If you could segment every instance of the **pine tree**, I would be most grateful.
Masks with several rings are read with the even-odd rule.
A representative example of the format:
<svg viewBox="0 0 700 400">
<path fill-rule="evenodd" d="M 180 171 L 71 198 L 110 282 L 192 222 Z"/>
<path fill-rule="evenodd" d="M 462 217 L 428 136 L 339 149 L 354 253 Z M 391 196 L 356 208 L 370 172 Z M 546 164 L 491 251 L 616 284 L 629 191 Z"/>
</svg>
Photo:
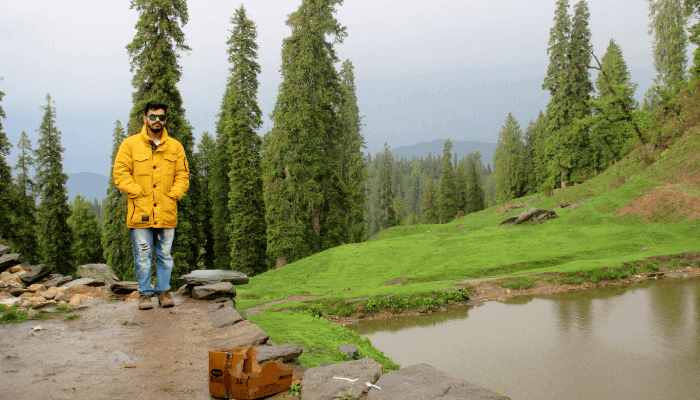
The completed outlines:
<svg viewBox="0 0 700 400">
<path fill-rule="evenodd" d="M 453 220 L 459 210 L 458 205 L 459 200 L 455 180 L 454 172 L 452 169 L 452 157 L 451 150 L 453 146 L 448 138 L 444 144 L 443 148 L 442 169 L 437 194 L 437 206 L 440 223 L 445 223 Z"/>
<path fill-rule="evenodd" d="M 508 201 L 523 196 L 525 184 L 523 162 L 523 150 L 522 133 L 518 123 L 511 113 L 509 113 L 500 131 L 497 145 L 494 154 L 496 192 L 496 197 L 502 202 Z"/>
<path fill-rule="evenodd" d="M 121 280 L 136 281 L 132 246 L 129 229 L 126 225 L 128 196 L 117 189 L 114 183 L 112 168 L 120 145 L 127 136 L 121 122 L 117 119 L 113 132 L 113 144 L 110 162 L 109 183 L 104 201 L 102 246 L 103 250 L 103 256 L 107 263 Z"/>
<path fill-rule="evenodd" d="M 465 171 L 463 162 L 459 162 L 454 172 L 455 177 L 456 197 L 457 200 L 456 205 L 458 211 L 465 211 L 467 203 L 467 171 Z"/>
<path fill-rule="evenodd" d="M 268 254 L 278 267 L 350 240 L 350 234 L 343 222 L 349 209 L 348 190 L 340 176 L 339 159 L 341 151 L 339 142 L 343 132 L 336 110 L 341 103 L 343 90 L 333 64 L 338 61 L 333 45 L 327 38 L 333 38 L 335 44 L 341 42 L 346 35 L 345 30 L 334 17 L 336 6 L 342 4 L 342 0 L 304 0 L 298 10 L 290 15 L 287 24 L 292 30 L 292 36 L 284 40 L 282 54 L 282 81 L 273 115 L 274 127 L 271 131 L 263 162 Z"/>
<path fill-rule="evenodd" d="M 0 239 L 8 240 L 12 240 L 14 235 L 14 230 L 12 225 L 14 212 L 13 207 L 13 194 L 12 196 L 13 187 L 11 169 L 6 161 L 6 157 L 9 156 L 12 145 L 9 141 L 2 127 L 2 118 L 6 118 L 6 114 L 0 104 Z M 6 93 L 0 92 L 0 103 Z"/>
<path fill-rule="evenodd" d="M 346 60 L 343 64 L 339 75 L 343 90 L 343 100 L 340 107 L 339 116 L 342 127 L 340 162 L 340 177 L 347 188 L 350 197 L 349 202 L 350 208 L 347 212 L 347 228 L 350 234 L 350 242 L 356 243 L 363 241 L 366 235 L 363 208 L 365 201 L 365 188 L 366 174 L 362 149 L 366 147 L 364 138 L 361 132 L 362 123 L 357 102 L 356 89 L 352 62 Z"/>
<path fill-rule="evenodd" d="M 71 215 L 68 219 L 68 225 L 72 228 L 73 238 L 72 246 L 73 260 L 76 266 L 94 263 L 101 263 L 104 261 L 101 240 L 101 233 L 95 216 L 92 212 L 88 203 L 81 195 L 77 195 L 72 205 L 72 211 Z"/>
<path fill-rule="evenodd" d="M 15 169 L 17 172 L 17 178 L 15 196 L 15 220 L 12 225 L 15 231 L 14 236 L 13 251 L 24 255 L 25 259 L 35 263 L 39 261 L 39 250 L 37 232 L 37 212 L 34 180 L 30 178 L 30 169 L 34 164 L 33 152 L 30 141 L 26 132 L 22 131 L 20 139 L 17 145 L 19 151 L 17 163 Z"/>
<path fill-rule="evenodd" d="M 473 160 L 469 160 L 468 164 L 466 201 L 465 212 L 467 214 L 482 210 L 485 208 L 485 196 L 478 170 L 476 162 Z"/>
<path fill-rule="evenodd" d="M 525 133 L 525 150 L 524 148 L 525 158 L 524 167 L 526 180 L 525 191 L 529 195 L 537 192 L 547 180 L 547 167 L 548 161 L 545 155 L 546 148 L 545 121 L 544 114 L 540 111 L 536 121 L 530 121 Z"/>
<path fill-rule="evenodd" d="M 599 95 L 592 103 L 595 110 L 595 115 L 592 125 L 591 134 L 595 165 L 595 170 L 605 170 L 614 160 L 619 160 L 629 152 L 629 141 L 635 134 L 631 113 L 635 107 L 634 93 L 637 85 L 631 82 L 631 76 L 624 61 L 620 47 L 611 39 L 606 52 L 601 61 L 601 70 L 596 81 L 596 85 Z"/>
<path fill-rule="evenodd" d="M 393 158 L 390 150 L 386 143 L 384 145 L 385 149 L 382 155 L 382 166 L 381 185 L 379 197 L 380 197 L 380 208 L 381 212 L 380 217 L 380 225 L 383 230 L 397 225 L 397 220 L 395 207 L 394 203 L 395 199 L 393 185 Z"/>
<path fill-rule="evenodd" d="M 204 131 L 198 146 L 198 152 L 194 155 L 197 160 L 197 164 L 200 169 L 199 174 L 201 178 L 202 192 L 209 195 L 203 196 L 201 203 L 202 217 L 202 229 L 204 239 L 202 261 L 204 269 L 214 269 L 214 241 L 213 228 L 214 218 L 213 213 L 211 192 L 214 179 L 214 171 L 217 160 L 215 159 L 216 147 L 216 140 L 210 135 L 208 131 Z M 224 243 L 228 243 L 227 239 Z M 225 269 L 229 269 L 227 265 Z"/>
<path fill-rule="evenodd" d="M 428 224 L 435 224 L 439 223 L 439 218 L 437 209 L 436 198 L 436 190 L 432 179 L 428 179 L 424 189 L 424 193 L 423 200 L 421 208 L 422 218 L 423 223 Z"/>
<path fill-rule="evenodd" d="M 652 110 L 658 105 L 668 101 L 670 94 L 677 82 L 683 79 L 687 65 L 687 57 L 686 53 L 688 40 L 685 30 L 685 25 L 687 21 L 683 12 L 683 0 L 649 0 L 649 8 L 651 20 L 649 34 L 653 35 L 653 45 L 654 65 L 657 72 L 657 76 L 654 81 L 654 85 L 646 95 L 647 102 Z"/>
<path fill-rule="evenodd" d="M 684 9 L 686 18 L 690 19 L 691 17 L 695 19 L 696 23 L 691 26 L 689 32 L 688 41 L 697 46 L 693 53 L 693 63 L 689 71 L 690 75 L 697 79 L 700 75 L 700 20 L 697 18 L 700 17 L 700 0 L 684 0 Z"/>
<path fill-rule="evenodd" d="M 169 136 L 179 141 L 183 146 L 189 162 L 190 184 L 186 195 L 178 203 L 178 223 L 172 253 L 175 262 L 170 281 L 175 282 L 181 276 L 197 267 L 202 239 L 201 218 L 199 203 L 202 196 L 196 162 L 193 157 L 194 149 L 194 138 L 191 127 L 185 116 L 181 95 L 176 86 L 181 77 L 182 69 L 178 63 L 179 53 L 191 50 L 185 41 L 185 37 L 181 27 L 187 23 L 189 18 L 186 1 L 182 0 L 159 1 L 149 0 L 131 0 L 130 8 L 139 11 L 139 19 L 136 25 L 136 33 L 133 40 L 126 48 L 131 59 L 132 85 L 136 89 L 132 96 L 133 104 L 127 129 L 130 134 L 141 132 L 143 109 L 148 101 L 159 101 L 168 105 L 168 119 L 166 129 Z"/>
<path fill-rule="evenodd" d="M 411 172 L 409 178 L 409 184 L 407 192 L 407 210 L 415 215 L 418 220 L 420 219 L 420 207 L 422 199 L 422 194 L 424 186 L 420 161 L 414 157 L 411 164 Z"/>
<path fill-rule="evenodd" d="M 37 170 L 37 185 L 39 189 L 41 201 L 38 212 L 39 238 L 42 257 L 42 261 L 50 266 L 54 272 L 66 275 L 71 274 L 75 268 L 71 254 L 72 244 L 72 233 L 67 221 L 71 214 L 68 202 L 66 184 L 69 177 L 63 172 L 62 161 L 61 133 L 55 125 L 56 111 L 52 104 L 51 96 L 47 94 L 47 105 L 43 107 L 45 113 L 39 129 L 40 134 L 39 147 L 36 154 Z"/>
</svg>

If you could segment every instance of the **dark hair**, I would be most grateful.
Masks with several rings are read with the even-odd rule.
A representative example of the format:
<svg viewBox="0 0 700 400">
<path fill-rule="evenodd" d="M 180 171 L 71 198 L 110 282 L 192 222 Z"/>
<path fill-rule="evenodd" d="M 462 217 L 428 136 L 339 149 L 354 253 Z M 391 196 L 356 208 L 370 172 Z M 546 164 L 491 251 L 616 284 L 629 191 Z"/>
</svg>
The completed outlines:
<svg viewBox="0 0 700 400">
<path fill-rule="evenodd" d="M 163 109 L 165 113 L 165 114 L 167 118 L 167 113 L 168 107 L 166 104 L 155 101 L 151 101 L 146 104 L 146 105 L 144 109 L 144 116 L 148 115 L 148 110 L 156 110 Z"/>
</svg>

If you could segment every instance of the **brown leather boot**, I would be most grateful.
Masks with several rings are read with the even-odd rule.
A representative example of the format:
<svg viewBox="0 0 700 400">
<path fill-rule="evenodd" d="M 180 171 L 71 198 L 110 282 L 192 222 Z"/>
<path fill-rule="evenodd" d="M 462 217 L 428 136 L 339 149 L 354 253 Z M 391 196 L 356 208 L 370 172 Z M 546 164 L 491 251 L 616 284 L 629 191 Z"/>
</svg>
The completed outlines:
<svg viewBox="0 0 700 400">
<path fill-rule="evenodd" d="M 146 310 L 154 308 L 151 302 L 151 296 L 147 295 L 140 295 L 138 306 L 139 310 Z"/>
<path fill-rule="evenodd" d="M 174 301 L 171 296 L 169 292 L 165 291 L 158 294 L 158 298 L 159 304 L 160 306 L 165 308 L 174 306 Z"/>
</svg>

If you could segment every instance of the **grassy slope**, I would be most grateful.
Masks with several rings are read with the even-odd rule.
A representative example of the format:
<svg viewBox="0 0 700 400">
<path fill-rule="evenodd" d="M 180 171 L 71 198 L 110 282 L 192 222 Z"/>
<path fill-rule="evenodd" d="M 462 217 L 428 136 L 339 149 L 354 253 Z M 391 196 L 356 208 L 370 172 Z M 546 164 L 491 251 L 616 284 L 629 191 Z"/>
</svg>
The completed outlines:
<svg viewBox="0 0 700 400">
<path fill-rule="evenodd" d="M 633 152 L 627 158 L 594 179 L 539 201 L 532 206 L 545 209 L 557 207 L 561 201 L 572 203 L 582 198 L 589 202 L 572 211 L 557 209 L 558 218 L 537 226 L 498 226 L 502 220 L 523 210 L 499 214 L 496 206 L 443 225 L 402 226 L 384 231 L 368 242 L 341 246 L 252 278 L 249 284 L 237 287 L 240 307 L 245 308 L 294 295 L 313 295 L 335 300 L 393 294 L 423 294 L 456 286 L 458 281 L 469 278 L 554 272 L 570 273 L 584 270 L 620 267 L 625 262 L 639 260 L 650 256 L 667 255 L 700 250 L 699 221 L 686 221 L 686 216 L 674 210 L 673 205 L 662 205 L 647 218 L 629 214 L 618 216 L 620 210 L 658 186 L 677 183 L 700 176 L 700 134 L 690 133 L 681 139 L 662 157 L 659 152 Z M 270 329 L 273 340 L 309 345 L 309 337 L 305 330 L 329 333 L 320 321 L 306 320 L 304 326 L 292 327 L 291 321 L 301 318 L 298 313 L 276 313 L 268 311 L 253 318 L 263 329 Z M 319 349 L 326 349 L 324 357 L 304 360 L 311 366 L 337 357 L 330 347 L 319 345 Z M 690 194 L 700 194 L 699 185 L 687 182 L 675 188 Z M 381 286 L 386 282 L 399 277 L 407 278 L 403 285 Z M 531 196 L 515 202 L 530 201 Z M 287 321 L 288 329 L 279 329 Z"/>
</svg>

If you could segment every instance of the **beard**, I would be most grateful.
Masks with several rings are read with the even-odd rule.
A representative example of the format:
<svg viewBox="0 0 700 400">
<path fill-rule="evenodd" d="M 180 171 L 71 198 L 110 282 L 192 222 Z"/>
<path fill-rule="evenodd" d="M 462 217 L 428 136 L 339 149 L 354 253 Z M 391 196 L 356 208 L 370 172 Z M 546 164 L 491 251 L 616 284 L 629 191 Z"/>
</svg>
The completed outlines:
<svg viewBox="0 0 700 400">
<path fill-rule="evenodd" d="M 150 127 L 150 129 L 153 133 L 160 133 L 162 131 L 163 127 L 161 126 L 154 126 Z"/>
</svg>

